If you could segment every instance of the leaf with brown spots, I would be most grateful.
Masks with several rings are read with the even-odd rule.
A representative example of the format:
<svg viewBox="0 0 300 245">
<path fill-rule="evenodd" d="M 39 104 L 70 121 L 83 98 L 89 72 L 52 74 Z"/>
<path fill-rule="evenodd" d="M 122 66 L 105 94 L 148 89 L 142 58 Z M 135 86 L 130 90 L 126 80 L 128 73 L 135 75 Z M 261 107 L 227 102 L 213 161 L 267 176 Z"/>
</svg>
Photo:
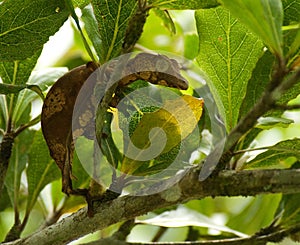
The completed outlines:
<svg viewBox="0 0 300 245">
<path fill-rule="evenodd" d="M 73 190 L 71 178 L 72 174 L 72 161 L 74 149 L 72 134 L 72 118 L 74 105 L 78 94 L 82 86 L 89 76 L 97 69 L 97 64 L 90 62 L 85 65 L 80 66 L 70 71 L 60 78 L 58 80 L 51 88 L 46 97 L 43 105 L 41 117 L 41 123 L 43 134 L 49 148 L 51 157 L 53 158 L 60 169 L 62 173 L 62 191 L 67 194 L 76 194 L 83 195 L 87 194 L 85 190 Z"/>
</svg>

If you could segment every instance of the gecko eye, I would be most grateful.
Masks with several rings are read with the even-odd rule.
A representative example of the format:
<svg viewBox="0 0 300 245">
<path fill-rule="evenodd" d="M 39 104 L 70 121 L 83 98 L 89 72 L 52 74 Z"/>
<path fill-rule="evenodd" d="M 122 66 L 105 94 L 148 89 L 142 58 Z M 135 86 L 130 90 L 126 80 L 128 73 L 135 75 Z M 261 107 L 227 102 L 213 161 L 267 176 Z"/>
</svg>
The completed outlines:
<svg viewBox="0 0 300 245">
<path fill-rule="evenodd" d="M 161 57 L 158 57 L 157 62 L 156 60 L 155 66 L 156 70 L 160 72 L 165 72 L 169 69 L 170 65 L 169 62 Z"/>
</svg>

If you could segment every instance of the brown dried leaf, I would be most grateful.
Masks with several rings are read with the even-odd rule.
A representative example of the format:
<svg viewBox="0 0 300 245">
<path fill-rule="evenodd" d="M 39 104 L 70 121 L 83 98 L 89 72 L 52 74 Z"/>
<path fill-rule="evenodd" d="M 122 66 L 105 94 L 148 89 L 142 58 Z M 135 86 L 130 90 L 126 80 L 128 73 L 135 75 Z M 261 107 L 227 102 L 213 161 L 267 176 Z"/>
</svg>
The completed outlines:
<svg viewBox="0 0 300 245">
<path fill-rule="evenodd" d="M 72 118 L 74 105 L 78 94 L 83 84 L 97 67 L 96 63 L 90 62 L 88 64 L 76 68 L 70 71 L 60 78 L 58 80 L 51 88 L 46 97 L 43 105 L 41 117 L 41 123 L 43 134 L 49 148 L 51 157 L 53 158 L 62 172 L 63 192 L 69 194 L 73 193 L 71 178 L 72 166 L 72 160 L 74 149 L 72 134 Z"/>
</svg>

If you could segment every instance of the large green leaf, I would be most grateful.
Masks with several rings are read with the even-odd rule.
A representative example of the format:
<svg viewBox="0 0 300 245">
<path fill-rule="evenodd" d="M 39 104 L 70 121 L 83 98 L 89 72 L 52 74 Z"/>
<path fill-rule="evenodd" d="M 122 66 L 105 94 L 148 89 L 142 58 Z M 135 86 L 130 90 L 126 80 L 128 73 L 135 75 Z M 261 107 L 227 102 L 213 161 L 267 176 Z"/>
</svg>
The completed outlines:
<svg viewBox="0 0 300 245">
<path fill-rule="evenodd" d="M 23 171 L 24 170 L 28 159 L 28 155 L 29 149 L 32 143 L 35 133 L 35 131 L 26 130 L 23 132 L 15 139 L 11 158 L 10 159 L 10 163 L 7 172 L 5 181 L 5 185 L 12 204 L 16 203 L 17 199 L 18 199 L 21 177 L 21 175 Z"/>
<path fill-rule="evenodd" d="M 228 11 L 221 7 L 218 7 L 213 9 L 201 10 L 196 11 L 196 20 L 199 37 L 199 44 L 200 50 L 197 59 L 199 66 L 208 76 L 208 84 L 212 92 L 217 105 L 224 119 L 226 119 L 226 127 L 229 132 L 236 124 L 241 105 L 246 94 L 247 84 L 252 72 L 255 67 L 258 60 L 262 54 L 262 42 L 247 29 L 235 18 Z"/>
<path fill-rule="evenodd" d="M 91 5 L 89 5 L 82 9 L 82 14 L 81 18 L 83 21 L 85 25 L 85 29 L 94 47 L 96 52 L 99 57 L 101 56 L 101 37 L 98 28 L 98 24 L 96 19 Z"/>
<path fill-rule="evenodd" d="M 43 44 L 46 43 L 51 35 L 55 34 L 68 17 L 69 13 L 65 5 L 64 0 L 5 0 L 0 6 L 0 61 L 8 61 L 21 60 L 30 57 L 35 53 L 42 48 Z"/>
<path fill-rule="evenodd" d="M 300 0 L 282 0 L 283 9 L 284 13 L 284 18 L 283 23 L 284 25 L 288 25 L 297 23 L 297 25 L 300 21 Z"/>
<path fill-rule="evenodd" d="M 259 168 L 257 167 L 266 168 L 274 167 L 279 168 L 287 168 L 291 166 L 295 161 L 295 159 L 300 159 L 300 139 L 291 139 L 293 140 L 288 140 L 280 142 L 268 148 L 268 150 L 262 153 L 257 156 L 252 160 L 248 162 L 244 165 L 244 168 Z"/>
<path fill-rule="evenodd" d="M 84 8 L 84 7 L 90 3 L 90 1 L 88 0 L 72 0 L 74 7 Z"/>
<path fill-rule="evenodd" d="M 300 53 L 300 0 L 284 0 L 282 1 L 284 13 L 283 29 L 284 31 L 284 50 L 288 55 L 290 57 L 291 63 L 299 57 Z"/>
<path fill-rule="evenodd" d="M 269 52 L 265 52 L 261 58 L 258 61 L 255 68 L 252 73 L 252 76 L 248 83 L 247 87 L 246 94 L 239 112 L 240 118 L 242 117 L 252 108 L 262 95 L 265 88 L 269 82 L 270 80 L 272 69 L 273 68 L 275 59 L 273 55 Z"/>
<path fill-rule="evenodd" d="M 217 0 L 188 0 L 190 1 L 182 0 L 175 0 L 171 1 L 161 0 L 151 0 L 150 3 L 156 7 L 158 7 L 164 9 L 174 9 L 178 10 L 189 9 L 197 9 L 212 8 L 218 6 L 219 4 Z"/>
<path fill-rule="evenodd" d="M 29 77 L 32 71 L 36 64 L 36 63 L 41 51 L 41 48 L 40 50 L 30 57 L 20 61 L 19 60 L 13 61 L 0 62 L 0 75 L 3 82 L 3 83 L 10 84 L 18 85 L 27 83 Z"/>
<path fill-rule="evenodd" d="M 26 210 L 27 214 L 33 207 L 40 193 L 45 186 L 52 181 L 60 178 L 60 173 L 59 169 L 54 162 L 49 153 L 48 148 L 45 142 L 41 131 L 37 131 L 34 138 L 29 152 L 28 165 L 26 172 L 27 176 L 28 186 L 28 201 Z"/>
<path fill-rule="evenodd" d="M 282 48 L 283 38 L 282 33 L 283 13 L 282 4 L 281 0 L 221 0 L 224 6 L 229 9 L 231 13 L 235 16 L 243 23 L 254 33 L 258 35 L 265 43 L 270 49 L 272 53 L 282 56 Z"/>
<path fill-rule="evenodd" d="M 120 55 L 125 34 L 130 17 L 134 14 L 137 4 L 136 0 L 118 0 L 114 1 L 104 0 L 92 0 L 92 3 L 96 19 L 97 19 L 101 40 L 101 44 L 100 48 L 101 52 L 100 57 L 100 62 L 104 63 L 111 59 Z"/>
</svg>

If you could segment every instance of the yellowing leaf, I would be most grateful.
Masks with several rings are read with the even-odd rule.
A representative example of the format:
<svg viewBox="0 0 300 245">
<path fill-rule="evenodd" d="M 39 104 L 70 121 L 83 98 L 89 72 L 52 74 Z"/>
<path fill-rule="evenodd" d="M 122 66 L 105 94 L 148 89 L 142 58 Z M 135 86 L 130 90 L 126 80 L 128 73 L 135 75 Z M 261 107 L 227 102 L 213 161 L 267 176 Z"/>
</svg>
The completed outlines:
<svg viewBox="0 0 300 245">
<path fill-rule="evenodd" d="M 178 98 L 178 99 L 166 101 L 162 108 L 153 112 L 145 113 L 133 133 L 125 153 L 126 156 L 122 162 L 121 171 L 128 174 L 134 172 L 145 161 L 151 160 L 160 155 L 169 151 L 176 146 L 183 140 L 192 133 L 201 117 L 203 104 L 204 103 L 203 99 L 200 99 L 187 95 Z"/>
</svg>

